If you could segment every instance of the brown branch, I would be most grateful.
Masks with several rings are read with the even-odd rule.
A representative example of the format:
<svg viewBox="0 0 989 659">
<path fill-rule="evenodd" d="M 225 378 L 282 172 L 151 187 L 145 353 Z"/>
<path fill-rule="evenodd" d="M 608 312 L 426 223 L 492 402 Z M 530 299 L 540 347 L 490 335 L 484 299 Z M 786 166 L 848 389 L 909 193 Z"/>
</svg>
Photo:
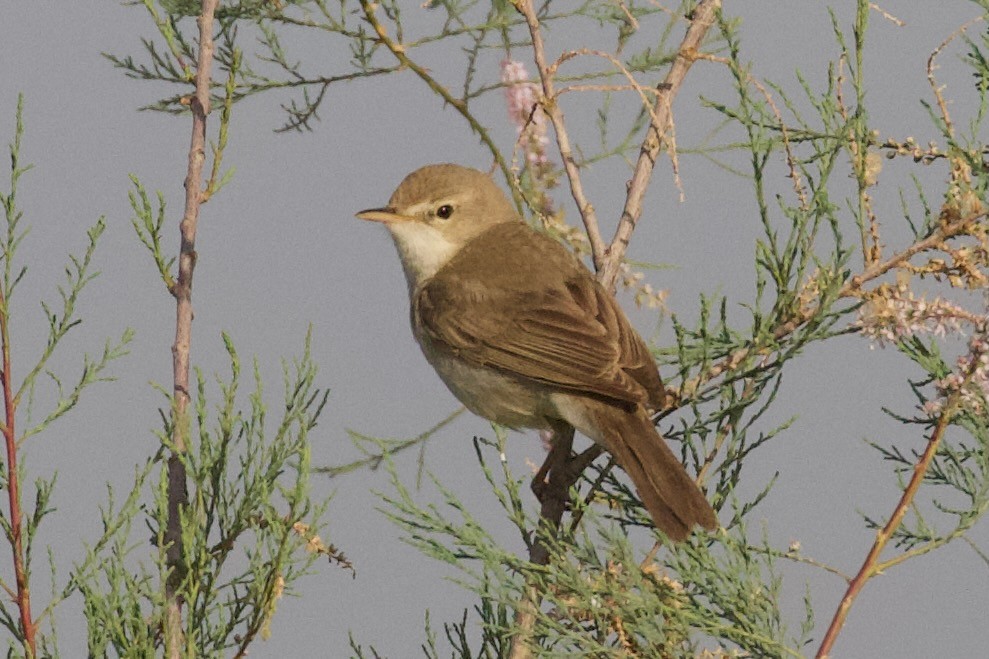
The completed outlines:
<svg viewBox="0 0 989 659">
<path fill-rule="evenodd" d="M 8 496 L 9 522 L 8 539 L 10 543 L 14 567 L 16 590 L 14 600 L 18 609 L 25 654 L 29 657 L 37 657 L 37 622 L 32 618 L 30 588 L 26 562 L 18 464 L 18 446 L 16 438 L 15 421 L 17 404 L 11 366 L 11 360 L 8 299 L 0 286 L 0 341 L 2 345 L 2 370 L 0 376 L 3 392 L 5 419 L 2 430 L 6 451 L 6 481 Z"/>
<path fill-rule="evenodd" d="M 691 13 L 691 23 L 681 43 L 676 57 L 665 79 L 658 87 L 659 92 L 654 104 L 655 115 L 640 149 L 640 154 L 629 185 L 626 200 L 616 232 L 608 248 L 607 257 L 598 272 L 598 278 L 609 289 L 615 286 L 629 241 L 642 212 L 642 202 L 649 184 L 667 127 L 672 124 L 672 102 L 679 90 L 688 71 L 697 57 L 697 53 L 721 6 L 721 0 L 701 0 Z"/>
<path fill-rule="evenodd" d="M 888 541 L 899 527 L 907 511 L 910 507 L 927 473 L 956 408 L 960 403 L 963 386 L 950 396 L 929 440 L 926 449 L 916 464 L 911 478 L 885 526 L 877 532 L 875 541 L 857 574 L 850 582 L 845 594 L 838 607 L 816 655 L 817 659 L 827 658 L 844 624 L 852 605 L 867 581 L 881 572 L 879 558 Z M 977 359 L 973 364 L 967 376 L 966 381 L 970 379 L 978 365 Z"/>
<path fill-rule="evenodd" d="M 949 138 L 954 136 L 954 128 L 947 108 L 947 104 L 942 93 L 943 86 L 938 86 L 934 73 L 936 68 L 935 61 L 940 53 L 946 48 L 949 43 L 962 34 L 970 27 L 976 23 L 985 20 L 985 15 L 979 15 L 965 23 L 943 41 L 938 46 L 931 54 L 928 59 L 926 68 L 928 81 L 932 89 Z"/>
<path fill-rule="evenodd" d="M 533 489 L 541 503 L 540 524 L 529 546 L 530 561 L 537 565 L 547 565 L 551 556 L 544 538 L 555 538 L 570 500 L 569 491 L 580 475 L 580 471 L 570 468 L 574 429 L 563 423 L 554 428 L 551 449 L 544 464 L 533 480 Z M 510 659 L 527 659 L 531 657 L 530 640 L 541 598 L 539 588 L 527 582 L 515 619 L 515 628 L 510 654 Z"/>
<path fill-rule="evenodd" d="M 609 289 L 614 288 L 630 235 L 641 212 L 641 202 L 661 143 L 659 138 L 670 121 L 670 103 L 678 90 L 704 36 L 713 23 L 715 12 L 720 6 L 720 0 L 702 0 L 695 9 L 693 21 L 679 49 L 679 54 L 649 111 L 651 122 L 629 190 L 625 210 L 614 241 L 610 247 L 605 246 L 594 208 L 585 194 L 553 80 L 558 64 L 582 52 L 567 53 L 551 66 L 547 61 L 539 22 L 532 0 L 512 0 L 514 6 L 526 19 L 542 90 L 541 106 L 553 125 L 562 162 L 570 184 L 571 193 L 579 211 L 587 234 L 598 279 Z M 587 465 L 589 453 L 571 458 L 573 428 L 562 426 L 554 429 L 553 447 L 534 484 L 541 502 L 540 531 L 544 537 L 556 537 L 569 500 L 569 491 Z M 530 642 L 541 597 L 540 589 L 528 582 L 515 617 L 515 628 L 510 655 L 511 659 L 526 659 L 531 656 Z M 538 534 L 530 546 L 530 561 L 538 565 L 548 564 L 550 556 L 545 544 Z M 646 100 L 642 89 L 636 86 L 638 93 Z M 548 480 L 544 482 L 541 476 L 548 473 Z"/>
<path fill-rule="evenodd" d="M 918 241 L 884 261 L 872 265 L 848 280 L 836 294 L 836 298 L 859 297 L 864 284 L 875 279 L 903 265 L 918 254 L 936 248 L 950 238 L 963 234 L 972 223 L 985 216 L 984 213 L 979 215 L 942 223 L 930 236 Z M 736 350 L 701 374 L 682 383 L 678 396 L 681 405 L 693 396 L 702 384 L 732 370 L 751 356 L 755 348 L 750 346 Z M 787 321 L 778 326 L 773 334 L 773 340 L 778 341 L 791 334 L 821 312 L 824 305 L 823 301 L 803 307 Z"/>
<path fill-rule="evenodd" d="M 579 168 L 574 157 L 562 110 L 557 102 L 553 81 L 552 68 L 547 62 L 539 21 L 531 0 L 512 0 L 515 7 L 525 18 L 531 38 L 534 59 L 541 83 L 542 93 L 541 106 L 553 125 L 562 162 L 570 184 L 571 193 L 583 221 L 591 248 L 593 262 L 596 270 L 600 271 L 604 264 L 607 250 L 601 234 L 595 210 L 585 193 L 580 179 Z"/>
<path fill-rule="evenodd" d="M 186 470 L 181 457 L 188 447 L 189 420 L 187 410 L 189 399 L 190 353 L 193 315 L 192 300 L 192 285 L 197 256 L 195 244 L 200 205 L 205 201 L 202 186 L 206 141 L 206 120 L 210 110 L 210 82 L 214 48 L 212 31 L 218 0 L 202 0 L 202 11 L 197 20 L 199 31 L 199 49 L 194 94 L 189 101 L 193 120 L 185 189 L 185 206 L 180 228 L 181 239 L 177 279 L 170 291 L 176 300 L 176 332 L 172 348 L 173 366 L 172 452 L 168 459 L 168 519 L 165 533 L 166 559 L 169 571 L 165 586 L 166 604 L 165 642 L 167 656 L 173 659 L 183 656 L 184 638 L 180 586 L 184 577 L 181 514 L 188 502 Z"/>
<path fill-rule="evenodd" d="M 379 4 L 366 0 L 361 0 L 360 4 L 366 20 L 375 32 L 378 42 L 384 45 L 395 57 L 403 68 L 407 68 L 415 73 L 435 93 L 458 112 L 467 122 L 471 129 L 488 149 L 508 182 L 513 180 L 512 172 L 487 130 L 480 123 L 469 110 L 465 99 L 457 98 L 444 86 L 437 81 L 427 70 L 412 60 L 406 53 L 406 47 L 389 36 L 385 27 L 377 18 L 375 12 Z M 516 202 L 521 210 L 522 199 L 513 185 L 511 189 Z"/>
</svg>

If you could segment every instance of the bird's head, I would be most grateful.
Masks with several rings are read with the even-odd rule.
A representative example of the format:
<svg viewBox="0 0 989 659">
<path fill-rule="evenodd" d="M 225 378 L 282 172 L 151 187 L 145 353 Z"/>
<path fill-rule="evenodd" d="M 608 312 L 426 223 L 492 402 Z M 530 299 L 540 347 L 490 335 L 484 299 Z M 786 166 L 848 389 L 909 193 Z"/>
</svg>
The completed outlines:
<svg viewBox="0 0 989 659">
<path fill-rule="evenodd" d="M 392 195 L 387 206 L 362 211 L 356 214 L 359 219 L 381 222 L 388 228 L 398 249 L 410 288 L 414 289 L 420 282 L 431 277 L 468 243 L 496 224 L 519 221 L 515 209 L 490 176 L 480 171 L 452 164 L 439 164 L 422 167 L 407 176 Z"/>
</svg>

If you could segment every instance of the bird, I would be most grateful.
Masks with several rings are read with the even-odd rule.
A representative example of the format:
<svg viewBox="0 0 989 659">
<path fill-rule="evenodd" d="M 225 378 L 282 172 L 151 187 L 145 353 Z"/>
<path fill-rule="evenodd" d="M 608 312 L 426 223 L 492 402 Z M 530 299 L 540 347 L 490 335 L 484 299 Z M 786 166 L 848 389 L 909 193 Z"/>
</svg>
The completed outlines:
<svg viewBox="0 0 989 659">
<path fill-rule="evenodd" d="M 385 225 L 396 246 L 408 286 L 412 332 L 425 357 L 452 393 L 472 412 L 506 428 L 558 430 L 569 425 L 604 448 L 629 476 L 655 527 L 673 541 L 684 541 L 696 526 L 715 530 L 719 521 L 703 493 L 656 429 L 649 413 L 664 407 L 665 391 L 653 356 L 614 298 L 579 259 L 556 240 L 528 226 L 490 175 L 472 168 L 447 163 L 423 166 L 404 178 L 385 206 L 361 211 L 355 217 Z"/>
</svg>

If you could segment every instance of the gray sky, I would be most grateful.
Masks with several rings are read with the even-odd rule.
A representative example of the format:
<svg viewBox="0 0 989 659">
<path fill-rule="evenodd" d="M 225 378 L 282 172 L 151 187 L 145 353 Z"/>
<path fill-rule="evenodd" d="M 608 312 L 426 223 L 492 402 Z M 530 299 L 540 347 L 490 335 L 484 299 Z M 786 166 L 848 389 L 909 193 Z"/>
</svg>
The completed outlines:
<svg viewBox="0 0 989 659">
<path fill-rule="evenodd" d="M 407 298 L 398 260 L 384 230 L 352 219 L 354 211 L 383 203 L 404 174 L 425 163 L 450 161 L 487 168 L 488 159 L 463 122 L 408 73 L 332 88 L 313 133 L 275 135 L 283 119 L 276 96 L 256 97 L 236 107 L 225 163 L 237 168 L 232 184 L 203 208 L 198 244 L 193 360 L 208 373 L 228 371 L 219 332 L 230 331 L 242 356 L 259 355 L 272 401 L 280 400 L 280 357 L 299 353 L 308 323 L 315 326 L 314 354 L 333 395 L 312 441 L 315 464 L 340 464 L 356 457 L 344 429 L 391 437 L 414 436 L 459 406 L 424 361 L 407 327 Z M 161 94 L 163 88 L 127 79 L 100 56 L 100 51 L 141 56 L 140 37 L 152 35 L 144 10 L 103 3 L 10 3 L 0 29 L 0 138 L 11 140 L 16 94 L 25 92 L 27 129 L 22 157 L 37 167 L 22 179 L 20 202 L 32 230 L 19 256 L 31 268 L 14 304 L 15 369 L 22 374 L 42 343 L 45 326 L 36 299 L 54 299 L 66 253 L 82 251 L 86 228 L 105 214 L 109 225 L 96 259 L 103 274 L 85 293 L 80 307 L 84 322 L 53 365 L 74 375 L 83 349 L 94 352 L 129 325 L 137 331 L 131 356 L 114 367 L 119 381 L 90 392 L 78 410 L 28 447 L 28 475 L 59 472 L 55 512 L 42 530 L 42 541 L 56 546 L 63 577 L 85 541 L 96 538 L 105 481 L 124 491 L 136 465 L 155 449 L 160 398 L 148 382 L 169 383 L 174 307 L 130 225 L 128 172 L 165 193 L 171 208 L 167 248 L 176 248 L 190 120 L 135 111 Z M 886 517 L 898 497 L 894 478 L 863 438 L 920 449 L 923 441 L 883 415 L 881 405 L 906 413 L 914 402 L 904 378 L 919 375 L 892 351 L 871 350 L 864 338 L 848 337 L 809 350 L 788 369 L 773 419 L 800 416 L 790 431 L 747 460 L 752 488 L 778 471 L 780 482 L 749 523 L 764 519 L 769 537 L 781 547 L 799 539 L 806 554 L 855 573 L 872 542 L 856 511 Z M 302 584 L 301 597 L 281 600 L 271 639 L 252 648 L 256 658 L 313 650 L 320 656 L 344 656 L 348 631 L 390 657 L 417 656 L 427 606 L 435 623 L 457 620 L 473 598 L 441 577 L 453 574 L 399 541 L 400 532 L 379 513 L 373 490 L 388 490 L 385 474 L 362 472 L 334 480 L 316 479 L 317 492 L 335 492 L 325 538 L 354 558 L 359 578 L 326 566 Z M 680 161 L 686 201 L 679 204 L 668 166 L 659 167 L 631 256 L 674 266 L 651 274 L 653 286 L 670 289 L 669 306 L 687 319 L 694 317 L 699 292 L 722 292 L 735 302 L 747 302 L 753 291 L 752 255 L 759 230 L 749 184 L 689 155 Z M 989 641 L 986 618 L 989 570 L 964 543 L 959 542 L 871 581 L 855 605 L 834 655 L 845 657 L 979 656 Z M 873 14 L 868 70 L 870 115 L 885 135 L 928 141 L 934 134 L 918 99 L 930 97 L 923 66 L 929 53 L 960 24 L 979 13 L 974 3 L 898 0 L 882 6 L 907 24 L 899 28 Z M 743 18 L 743 55 L 756 63 L 754 73 L 796 90 L 795 67 L 818 85 L 836 52 L 824 3 L 726 2 L 726 10 Z M 505 543 L 516 542 L 484 487 L 469 438 L 491 432 L 486 422 L 466 414 L 430 441 L 426 465 L 467 500 L 478 517 L 505 531 Z M 680 145 L 696 144 L 720 121 L 715 112 L 702 108 L 697 97 L 731 99 L 725 71 L 713 64 L 698 64 L 674 106 Z M 806 579 L 810 581 L 821 635 L 845 586 L 808 568 L 787 565 L 786 605 L 796 626 Z M 615 217 L 625 180 L 616 168 L 598 167 L 586 179 L 602 218 Z M 347 54 L 310 36 L 302 44 L 285 43 L 313 71 L 339 70 L 332 58 Z M 79 656 L 85 634 L 77 599 L 62 607 L 59 618 L 64 656 Z M 907 238 L 896 224 L 897 190 L 904 168 L 876 193 L 889 222 L 886 244 Z M 514 136 L 499 95 L 482 112 L 506 148 Z M 941 60 L 949 97 L 970 83 L 955 50 Z M 541 444 L 529 433 L 512 435 L 512 460 L 541 462 Z M 548 46 L 554 52 L 600 37 L 586 24 L 587 34 L 551 31 Z M 655 318 L 638 311 L 632 317 L 644 335 L 652 336 Z M 456 80 L 442 52 L 435 51 L 429 65 Z M 408 483 L 415 475 L 415 455 L 398 459 Z M 432 19 L 414 1 L 406 12 L 412 22 Z M 982 548 L 989 545 L 984 524 L 971 535 Z M 848 26 L 852 2 L 842 2 L 838 16 Z M 672 341 L 668 326 L 657 337 L 662 344 Z M 571 110 L 578 135 L 582 114 Z M 932 192 L 944 174 L 934 172 Z M 48 590 L 40 577 L 34 591 Z"/>
</svg>

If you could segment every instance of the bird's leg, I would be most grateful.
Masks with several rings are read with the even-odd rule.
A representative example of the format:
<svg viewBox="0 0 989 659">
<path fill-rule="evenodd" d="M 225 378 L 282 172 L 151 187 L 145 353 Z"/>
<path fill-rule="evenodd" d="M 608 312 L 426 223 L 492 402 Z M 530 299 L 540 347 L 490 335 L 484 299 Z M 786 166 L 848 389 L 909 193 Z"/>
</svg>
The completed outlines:
<svg viewBox="0 0 989 659">
<path fill-rule="evenodd" d="M 543 463 L 531 481 L 531 489 L 539 502 L 544 504 L 544 499 L 547 495 L 555 473 L 562 475 L 569 460 L 572 448 L 573 438 L 573 429 L 564 424 L 555 424 L 551 429 L 552 434 L 549 451 Z"/>
<path fill-rule="evenodd" d="M 567 465 L 568 473 L 573 482 L 577 480 L 583 472 L 604 450 L 598 443 L 593 445 L 581 453 L 575 456 Z"/>
<path fill-rule="evenodd" d="M 531 482 L 531 488 L 537 499 L 542 503 L 552 480 L 551 472 L 556 471 L 566 483 L 567 492 L 583 472 L 603 451 L 602 447 L 595 444 L 578 455 L 572 456 L 572 430 L 567 425 L 552 429 L 552 438 L 550 442 L 550 449 L 544 462 L 534 476 Z"/>
<path fill-rule="evenodd" d="M 529 549 L 530 561 L 536 564 L 545 565 L 549 560 L 548 547 L 542 538 L 556 538 L 563 515 L 570 503 L 569 489 L 573 482 L 570 477 L 568 466 L 571 456 L 574 428 L 561 422 L 552 426 L 553 437 L 550 451 L 543 465 L 533 479 L 532 488 L 540 503 L 540 529 L 535 535 Z"/>
<path fill-rule="evenodd" d="M 574 428 L 561 422 L 552 426 L 552 438 L 548 454 L 543 464 L 533 478 L 531 488 L 541 505 L 540 516 L 540 528 L 535 534 L 529 548 L 530 561 L 537 565 L 549 564 L 550 555 L 546 540 L 557 538 L 563 515 L 570 502 L 569 491 L 583 470 L 601 451 L 594 446 L 577 456 L 572 456 Z M 528 636 L 532 631 L 535 620 L 535 611 L 540 605 L 542 594 L 534 584 L 528 584 L 516 613 L 515 624 L 519 632 L 512 642 L 511 657 L 532 657 L 528 647 Z"/>
</svg>

